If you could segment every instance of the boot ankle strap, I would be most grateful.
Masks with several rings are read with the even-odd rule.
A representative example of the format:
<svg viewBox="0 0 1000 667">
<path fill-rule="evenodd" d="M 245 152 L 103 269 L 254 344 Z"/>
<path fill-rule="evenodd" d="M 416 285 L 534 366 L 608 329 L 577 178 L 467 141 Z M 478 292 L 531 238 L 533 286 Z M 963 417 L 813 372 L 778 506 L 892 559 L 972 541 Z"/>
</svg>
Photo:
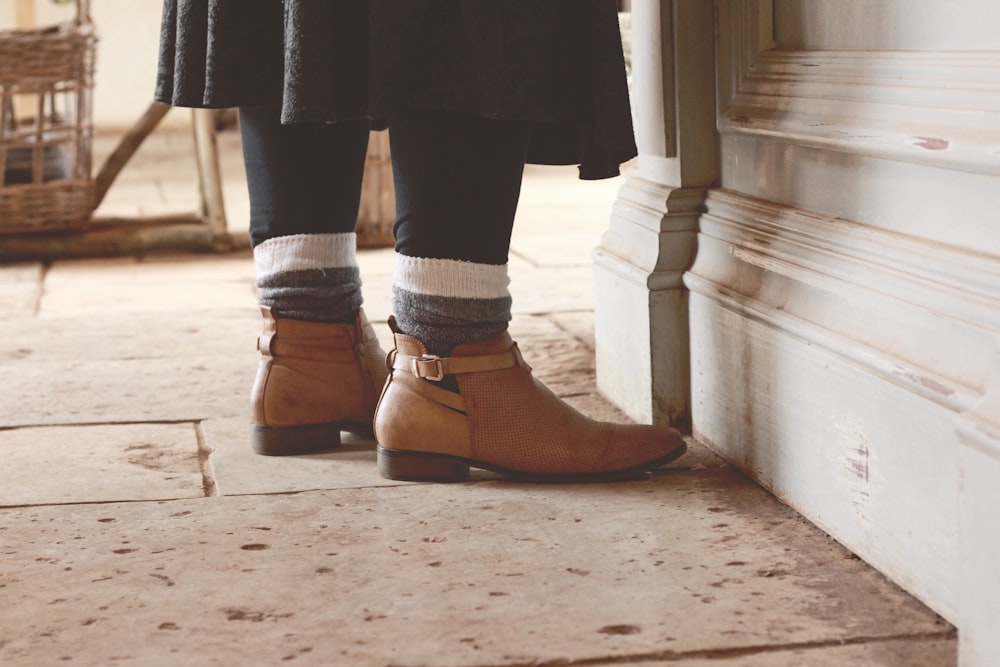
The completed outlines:
<svg viewBox="0 0 1000 667">
<path fill-rule="evenodd" d="M 456 357 L 440 357 L 435 355 L 425 354 L 418 357 L 399 353 L 395 350 L 390 353 L 391 369 L 408 372 L 420 378 L 438 382 L 450 375 L 501 370 L 526 365 L 515 343 L 509 350 L 498 354 Z"/>
</svg>

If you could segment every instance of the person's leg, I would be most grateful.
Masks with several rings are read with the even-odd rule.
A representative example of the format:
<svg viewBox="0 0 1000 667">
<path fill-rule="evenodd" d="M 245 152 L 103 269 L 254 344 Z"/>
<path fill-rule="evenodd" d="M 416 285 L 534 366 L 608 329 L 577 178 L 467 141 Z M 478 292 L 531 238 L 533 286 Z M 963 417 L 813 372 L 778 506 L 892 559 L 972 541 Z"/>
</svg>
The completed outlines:
<svg viewBox="0 0 1000 667">
<path fill-rule="evenodd" d="M 240 119 L 251 206 L 251 233 L 257 276 L 258 297 L 265 320 L 265 332 L 258 341 L 262 359 L 252 393 L 251 441 L 256 451 L 263 454 L 292 454 L 312 452 L 340 444 L 340 430 L 369 431 L 379 390 L 385 380 L 384 355 L 361 309 L 361 282 L 356 257 L 355 231 L 369 130 L 367 121 L 282 125 L 277 108 L 242 108 Z"/>
<path fill-rule="evenodd" d="M 669 428 L 606 424 L 584 417 L 535 380 L 507 332 L 511 304 L 507 275 L 509 243 L 531 129 L 527 124 L 477 118 L 469 114 L 428 111 L 405 112 L 389 120 L 397 194 L 397 259 L 394 275 L 395 349 L 389 358 L 392 369 L 375 417 L 380 473 L 394 479 L 445 481 L 464 479 L 470 467 L 490 469 L 515 478 L 553 481 L 614 479 L 632 476 L 657 467 L 685 452 L 682 436 Z"/>
<path fill-rule="evenodd" d="M 507 273 L 508 252 L 530 134 L 529 124 L 486 120 L 466 114 L 416 110 L 391 119 L 390 137 L 396 187 L 398 217 L 394 228 L 397 256 L 394 271 L 393 306 L 399 329 L 423 340 L 432 354 L 447 355 L 458 344 L 491 338 L 506 331 L 510 317 L 511 302 Z"/>
<path fill-rule="evenodd" d="M 260 303 L 282 316 L 297 320 L 346 323 L 353 321 L 361 304 L 361 283 L 355 256 L 355 232 L 369 131 L 367 121 L 351 121 L 334 124 L 311 123 L 282 125 L 278 108 L 242 108 L 239 113 L 251 208 L 250 233 L 255 256 Z"/>
</svg>

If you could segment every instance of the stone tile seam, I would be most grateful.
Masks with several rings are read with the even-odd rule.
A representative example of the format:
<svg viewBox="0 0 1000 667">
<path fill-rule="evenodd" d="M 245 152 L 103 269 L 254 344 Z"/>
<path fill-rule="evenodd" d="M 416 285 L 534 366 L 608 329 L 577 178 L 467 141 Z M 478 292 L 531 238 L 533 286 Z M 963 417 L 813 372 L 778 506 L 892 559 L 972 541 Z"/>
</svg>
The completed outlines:
<svg viewBox="0 0 1000 667">
<path fill-rule="evenodd" d="M 199 465 L 202 477 L 203 489 L 206 497 L 218 497 L 220 494 L 211 459 L 211 455 L 214 453 L 215 449 L 208 445 L 207 437 L 204 429 L 202 421 L 197 421 L 193 424 L 197 443 Z"/>
<path fill-rule="evenodd" d="M 509 249 L 509 255 L 518 258 L 518 259 L 527 263 L 533 268 L 542 268 L 539 264 L 531 259 L 527 256 L 522 253 L 517 251 L 513 247 Z"/>
<path fill-rule="evenodd" d="M 186 497 L 181 498 L 169 497 L 162 498 L 136 499 L 85 500 L 58 502 L 44 502 L 25 504 L 0 505 L 0 511 L 34 509 L 38 508 L 73 507 L 85 507 L 107 505 L 162 504 L 166 503 L 190 501 L 201 499 Z"/>
<path fill-rule="evenodd" d="M 224 414 L 207 417 L 191 417 L 173 420 L 167 419 L 161 420 L 147 419 L 132 421 L 128 420 L 81 422 L 55 422 L 0 425 L 0 433 L 7 431 L 48 428 L 69 428 L 110 426 L 167 425 L 183 425 L 195 423 L 199 424 L 210 419 L 214 420 L 234 417 L 237 415 Z"/>
<path fill-rule="evenodd" d="M 315 494 L 335 494 L 345 492 L 368 491 L 386 492 L 411 490 L 415 487 L 434 488 L 438 483 L 428 482 L 391 482 L 348 486 L 307 488 L 286 491 L 242 492 L 227 494 L 221 493 L 216 486 L 209 495 L 206 491 L 205 498 L 224 499 L 232 499 L 262 497 L 290 497 Z M 199 501 L 201 498 L 182 497 L 176 498 L 125 499 L 54 502 L 43 502 L 24 504 L 0 505 L 0 511 L 6 510 L 53 507 L 82 507 L 94 505 L 117 505 L 156 504 Z M 492 484 L 500 486 L 531 487 L 535 485 L 497 478 L 483 478 L 452 484 L 451 486 L 466 486 Z M 665 468 L 651 474 L 656 477 L 674 475 L 690 471 L 713 473 L 715 468 L 686 467 L 678 465 L 677 467 Z M 645 480 L 637 479 L 627 483 L 642 484 Z M 575 487 L 579 484 L 567 483 L 566 487 Z M 728 464 L 721 464 L 718 468 L 728 467 Z M 561 486 L 556 484 L 543 486 Z"/>
<path fill-rule="evenodd" d="M 957 630 L 953 630 L 929 633 L 917 633 L 882 636 L 851 637 L 839 640 L 834 639 L 821 641 L 735 647 L 718 649 L 701 649 L 685 651 L 669 651 L 575 659 L 556 658 L 552 660 L 510 663 L 471 664 L 466 667 L 581 667 L 611 665 L 627 665 L 654 662 L 676 662 L 695 659 L 710 660 L 726 660 L 765 654 L 799 650 L 817 650 L 842 647 L 895 642 L 924 642 L 957 640 Z M 400 663 L 390 667 L 408 667 Z"/>
<path fill-rule="evenodd" d="M 577 392 L 557 393 L 557 396 L 564 399 L 571 398 L 579 398 L 591 396 L 600 396 L 596 392 L 589 391 L 585 392 Z"/>
<path fill-rule="evenodd" d="M 594 348 L 586 341 L 572 332 L 560 323 L 557 318 L 548 317 L 548 318 L 558 330 L 562 332 L 568 337 L 575 341 L 582 347 L 590 352 L 594 352 Z M 568 311 L 561 311 L 553 314 L 565 314 Z M 590 311 L 576 311 L 579 312 L 592 312 Z"/>
<path fill-rule="evenodd" d="M 47 279 L 52 265 L 52 261 L 42 262 L 38 282 L 38 289 L 32 313 L 32 317 L 36 318 L 41 314 L 42 303 L 47 291 Z"/>
<path fill-rule="evenodd" d="M 393 482 L 391 483 L 378 483 L 347 486 L 307 488 L 284 491 L 246 492 L 227 494 L 219 493 L 217 497 L 224 498 L 273 497 L 289 497 L 313 494 L 325 494 L 360 491 L 386 491 L 411 490 L 416 487 L 433 488 L 440 484 L 433 482 Z M 592 484 L 575 482 L 539 484 L 509 480 L 502 478 L 489 477 L 448 484 L 452 487 L 477 486 L 491 484 L 503 487 L 530 488 L 572 488 Z M 675 464 L 671 467 L 664 468 L 650 473 L 650 479 L 660 477 L 673 476 L 685 472 L 696 472 L 711 475 L 730 467 L 729 463 L 706 467 L 701 464 L 693 464 L 689 466 Z M 619 482 L 617 484 L 643 484 L 648 482 L 645 478 L 637 478 L 631 481 Z M 178 500 L 193 500 L 188 498 Z"/>
</svg>

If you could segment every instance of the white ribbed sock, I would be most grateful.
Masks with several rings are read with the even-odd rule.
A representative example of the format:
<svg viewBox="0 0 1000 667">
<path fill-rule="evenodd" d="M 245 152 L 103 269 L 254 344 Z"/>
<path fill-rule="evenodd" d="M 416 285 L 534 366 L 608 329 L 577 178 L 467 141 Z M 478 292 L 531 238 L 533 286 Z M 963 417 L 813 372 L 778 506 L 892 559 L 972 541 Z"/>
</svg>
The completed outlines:
<svg viewBox="0 0 1000 667">
<path fill-rule="evenodd" d="M 405 333 L 419 338 L 432 354 L 448 355 L 455 346 L 464 343 L 485 340 L 506 331 L 511 315 L 511 301 L 507 265 L 490 265 L 449 259 L 415 258 L 397 254 L 393 274 L 393 306 L 398 326 Z"/>
<path fill-rule="evenodd" d="M 345 323 L 353 321 L 362 303 L 360 275 L 356 259 L 356 237 L 354 233 L 302 234 L 268 239 L 254 248 L 254 258 L 257 275 L 258 298 L 261 304 L 269 306 L 281 317 L 308 321 Z"/>
</svg>

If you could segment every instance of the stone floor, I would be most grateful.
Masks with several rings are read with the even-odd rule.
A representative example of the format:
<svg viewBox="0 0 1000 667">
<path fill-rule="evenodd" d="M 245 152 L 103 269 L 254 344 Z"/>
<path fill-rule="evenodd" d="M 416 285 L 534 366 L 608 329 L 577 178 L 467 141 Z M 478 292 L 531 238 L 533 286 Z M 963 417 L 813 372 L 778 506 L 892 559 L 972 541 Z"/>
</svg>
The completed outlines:
<svg viewBox="0 0 1000 667">
<path fill-rule="evenodd" d="M 255 365 L 257 327 L 251 257 L 246 252 L 221 256 L 158 256 L 0 265 L 0 456 L 0 665 L 266 665 L 270 664 L 439 666 L 600 665 L 630 664 L 711 667 L 875 666 L 944 667 L 956 664 L 956 634 L 945 622 L 695 442 L 689 455 L 648 479 L 625 484 L 544 486 L 507 483 L 484 475 L 462 485 L 424 485 L 386 481 L 375 474 L 373 443 L 354 440 L 334 453 L 278 459 L 255 457 L 247 445 L 247 396 Z M 597 244 L 619 182 L 582 184 L 566 169 L 529 168 L 512 250 L 513 331 L 538 375 L 567 400 L 594 417 L 625 419 L 594 390 L 590 249 Z M 193 180 L 184 137 L 166 135 L 146 146 L 105 205 L 116 214 L 156 214 L 193 203 Z M 376 320 L 388 314 L 392 252 L 362 252 L 368 311 Z M 246 219 L 235 137 L 222 137 L 233 226 Z"/>
</svg>

